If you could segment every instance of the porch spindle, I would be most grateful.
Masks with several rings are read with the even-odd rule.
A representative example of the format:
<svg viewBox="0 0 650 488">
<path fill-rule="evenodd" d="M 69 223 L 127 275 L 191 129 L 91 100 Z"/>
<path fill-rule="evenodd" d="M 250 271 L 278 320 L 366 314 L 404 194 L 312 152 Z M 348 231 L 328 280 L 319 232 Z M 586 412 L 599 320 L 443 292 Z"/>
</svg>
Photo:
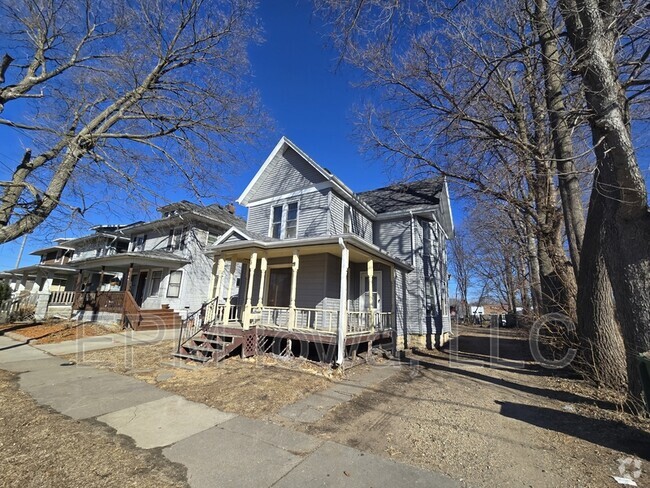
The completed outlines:
<svg viewBox="0 0 650 488">
<path fill-rule="evenodd" d="M 231 303 L 231 299 L 234 276 L 235 275 L 237 262 L 232 258 L 230 262 L 229 278 L 227 291 L 227 295 L 224 310 L 224 319 L 223 317 L 224 324 L 227 324 L 230 318 Z"/>
<path fill-rule="evenodd" d="M 299 258 L 298 251 L 294 249 L 292 260 L 292 269 L 291 288 L 290 292 L 289 313 L 288 329 L 292 329 L 295 327 L 296 315 L 296 303 L 297 275 L 299 267 Z"/>
<path fill-rule="evenodd" d="M 250 260 L 248 278 L 247 285 L 246 300 L 245 307 L 242 319 L 243 326 L 244 330 L 248 330 L 250 327 L 250 325 L 252 302 L 253 280 L 257 264 L 257 253 L 253 252 L 251 255 Z"/>
</svg>

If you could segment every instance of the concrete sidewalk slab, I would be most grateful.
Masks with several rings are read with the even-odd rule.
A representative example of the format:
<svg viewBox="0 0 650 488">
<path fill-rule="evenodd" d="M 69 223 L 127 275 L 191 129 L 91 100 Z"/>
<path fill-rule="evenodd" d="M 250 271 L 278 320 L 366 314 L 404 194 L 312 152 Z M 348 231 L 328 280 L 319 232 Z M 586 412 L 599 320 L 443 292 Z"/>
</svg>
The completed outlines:
<svg viewBox="0 0 650 488">
<path fill-rule="evenodd" d="M 454 488 L 461 487 L 459 483 L 441 474 L 428 471 L 392 461 L 345 446 L 330 442 L 326 442 L 273 486 L 274 488 L 323 487 L 361 488 L 387 486 Z"/>
<path fill-rule="evenodd" d="M 56 362 L 56 366 L 44 369 L 39 369 L 22 374 L 20 378 L 20 387 L 28 391 L 45 386 L 53 386 L 62 383 L 67 383 L 84 379 L 105 376 L 103 377 L 113 376 L 113 373 L 91 367 L 83 366 L 61 366 L 65 361 L 59 358 L 51 358 Z M 39 363 L 45 361 L 35 361 L 31 363 Z"/>
<path fill-rule="evenodd" d="M 96 419 L 116 429 L 118 433 L 126 435 L 134 439 L 138 447 L 147 449 L 165 446 L 184 439 L 233 418 L 235 414 L 225 413 L 198 403 L 189 401 L 179 396 L 176 395 L 141 404 L 101 416 Z"/>
<path fill-rule="evenodd" d="M 122 333 L 127 343 L 132 342 L 135 344 L 139 343 L 146 344 L 178 339 L 180 333 L 180 329 L 164 329 L 150 330 L 134 331 L 129 329 L 123 332 Z"/>
<path fill-rule="evenodd" d="M 35 349 L 26 343 L 14 340 L 4 336 L 0 336 L 0 364 L 9 363 L 17 361 L 40 360 L 52 357 L 42 351 Z"/>
<path fill-rule="evenodd" d="M 336 383 L 325 391 L 316 392 L 293 404 L 284 407 L 278 412 L 279 416 L 295 422 L 308 423 L 314 423 L 322 418 L 333 408 L 348 401 L 398 372 L 399 368 L 392 363 L 379 366 L 374 366 L 368 371 L 352 380 L 346 380 Z"/>
<path fill-rule="evenodd" d="M 37 359 L 23 360 L 14 361 L 10 362 L 0 363 L 0 369 L 16 373 L 22 373 L 39 371 L 47 371 L 59 368 L 62 364 L 66 362 L 64 359 L 50 356 L 46 354 L 42 357 Z"/>
<path fill-rule="evenodd" d="M 64 382 L 53 384 L 38 385 L 24 389 L 42 405 L 47 405 L 64 414 L 76 419 L 82 419 L 94 417 L 166 397 L 172 395 L 147 384 L 127 377 L 111 373 L 102 375 Z"/>
<path fill-rule="evenodd" d="M 192 488 L 249 488 L 270 487 L 301 462 L 302 458 L 285 450 L 262 441 L 252 441 L 250 436 L 228 431 L 217 426 L 195 435 L 164 449 L 163 454 L 172 461 L 184 464 L 188 470 L 188 482 Z"/>
<path fill-rule="evenodd" d="M 262 441 L 290 452 L 299 455 L 304 455 L 314 451 L 321 445 L 323 441 L 315 437 L 289 429 L 270 423 L 238 416 L 219 425 L 219 427 L 225 430 L 248 436 L 255 442 Z"/>
</svg>

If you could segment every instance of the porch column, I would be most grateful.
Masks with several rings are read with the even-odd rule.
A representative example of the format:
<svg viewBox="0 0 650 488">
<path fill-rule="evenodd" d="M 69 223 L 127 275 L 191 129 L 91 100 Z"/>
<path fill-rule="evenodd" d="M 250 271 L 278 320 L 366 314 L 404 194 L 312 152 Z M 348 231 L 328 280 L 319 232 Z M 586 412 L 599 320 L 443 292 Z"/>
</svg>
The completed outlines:
<svg viewBox="0 0 650 488">
<path fill-rule="evenodd" d="M 397 353 L 397 333 L 396 310 L 396 290 L 395 286 L 396 282 L 396 277 L 395 275 L 396 271 L 394 266 L 392 266 L 390 271 L 391 283 L 391 319 L 390 321 L 391 325 L 392 351 L 394 357 Z"/>
<path fill-rule="evenodd" d="M 131 288 L 133 272 L 133 268 L 134 264 L 130 262 L 128 270 L 125 285 L 125 292 L 130 292 Z"/>
<path fill-rule="evenodd" d="M 367 263 L 367 273 L 369 282 L 368 287 L 369 300 L 368 307 L 368 327 L 374 327 L 375 323 L 374 312 L 374 289 L 373 285 L 374 269 L 374 262 L 371 258 Z"/>
<path fill-rule="evenodd" d="M 259 308 L 263 307 L 263 296 L 265 284 L 265 276 L 267 269 L 267 258 L 264 256 L 262 256 L 260 262 L 260 284 L 258 294 L 258 298 L 257 307 Z"/>
<path fill-rule="evenodd" d="M 297 275 L 299 267 L 299 259 L 298 250 L 294 250 L 292 260 L 292 269 L 291 288 L 290 292 L 289 313 L 289 317 L 288 328 L 292 330 L 295 326 L 296 316 L 296 306 L 295 302 L 296 298 L 297 280 Z"/>
<path fill-rule="evenodd" d="M 26 273 L 23 273 L 19 284 L 17 288 L 18 288 L 18 292 L 24 291 L 26 289 L 26 285 L 28 277 Z"/>
<path fill-rule="evenodd" d="M 230 317 L 231 303 L 231 299 L 234 276 L 236 271 L 236 260 L 232 259 L 230 261 L 229 278 L 227 290 L 227 295 L 224 310 L 224 315 L 223 319 L 224 325 L 228 323 Z"/>
<path fill-rule="evenodd" d="M 250 328 L 250 318 L 252 305 L 252 301 L 253 281 L 256 268 L 257 264 L 257 252 L 252 252 L 249 265 L 247 285 L 246 284 L 247 289 L 245 307 L 242 318 L 243 327 L 245 331 Z"/>
<path fill-rule="evenodd" d="M 102 286 L 105 272 L 105 266 L 102 266 L 101 269 L 100 273 L 98 286 L 97 291 L 101 291 Z"/>
<path fill-rule="evenodd" d="M 81 291 L 81 287 L 83 279 L 83 270 L 79 270 L 76 280 L 74 289 L 75 293 L 79 293 Z"/>
<path fill-rule="evenodd" d="M 216 268 L 216 274 L 215 272 L 216 280 L 216 285 L 210 290 L 211 298 L 216 299 L 217 305 L 219 300 L 222 296 L 222 288 L 223 276 L 225 268 L 225 261 L 223 258 L 219 258 L 215 264 Z M 213 275 L 213 280 L 215 278 Z"/>
<path fill-rule="evenodd" d="M 30 291 L 31 294 L 40 292 L 41 288 L 41 283 L 43 276 L 42 270 L 38 269 L 36 274 L 34 282 Z"/>
<path fill-rule="evenodd" d="M 345 343 L 347 332 L 347 286 L 348 278 L 349 256 L 349 251 L 341 239 L 338 244 L 342 247 L 341 254 L 341 269 L 339 307 L 339 323 L 337 339 L 337 364 L 342 366 L 344 359 L 345 347 Z"/>
</svg>

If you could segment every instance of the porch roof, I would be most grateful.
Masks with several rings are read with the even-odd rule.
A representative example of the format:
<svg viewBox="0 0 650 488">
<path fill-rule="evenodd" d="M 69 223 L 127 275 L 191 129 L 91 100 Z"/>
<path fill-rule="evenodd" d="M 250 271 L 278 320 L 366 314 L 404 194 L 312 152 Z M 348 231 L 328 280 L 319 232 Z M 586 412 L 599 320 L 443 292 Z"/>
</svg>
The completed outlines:
<svg viewBox="0 0 650 488">
<path fill-rule="evenodd" d="M 301 255 L 327 253 L 340 256 L 343 243 L 350 251 L 350 260 L 355 261 L 363 261 L 369 258 L 376 259 L 410 272 L 413 268 L 409 264 L 390 255 L 376 246 L 365 241 L 353 234 L 344 234 L 342 235 L 286 240 L 265 241 L 256 239 L 225 243 L 214 246 L 206 252 L 210 255 L 227 255 L 247 258 L 250 252 L 257 250 L 264 252 L 267 257 L 278 257 L 286 255 L 295 249 L 299 250 Z"/>
<path fill-rule="evenodd" d="M 36 264 L 32 265 L 0 272 L 0 277 L 10 277 L 26 275 L 28 276 L 33 275 L 35 276 L 38 271 L 53 272 L 65 274 L 73 274 L 76 272 L 75 268 L 69 266 L 63 265 Z"/>
<path fill-rule="evenodd" d="M 150 250 L 148 251 L 130 252 L 120 253 L 108 256 L 96 257 L 75 261 L 74 264 L 77 269 L 99 269 L 103 266 L 107 268 L 114 268 L 127 267 L 131 264 L 143 266 L 156 266 L 179 267 L 191 262 L 187 259 L 166 251 Z"/>
</svg>

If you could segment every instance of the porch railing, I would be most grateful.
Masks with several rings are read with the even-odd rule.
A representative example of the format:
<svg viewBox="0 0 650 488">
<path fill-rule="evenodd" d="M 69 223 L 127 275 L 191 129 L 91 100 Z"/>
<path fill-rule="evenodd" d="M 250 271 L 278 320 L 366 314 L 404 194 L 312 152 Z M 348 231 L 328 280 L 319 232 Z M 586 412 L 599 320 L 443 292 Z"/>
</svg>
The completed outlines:
<svg viewBox="0 0 650 488">
<path fill-rule="evenodd" d="M 339 311 L 330 309 L 295 308 L 293 323 L 290 323 L 291 313 L 288 307 L 264 307 L 253 309 L 252 318 L 252 324 L 263 326 L 331 334 L 337 334 L 339 319 Z M 392 323 L 392 314 L 388 312 L 359 312 L 349 311 L 348 316 L 348 334 L 360 334 L 390 330 Z"/>
<path fill-rule="evenodd" d="M 187 340 L 191 338 L 201 330 L 209 327 L 213 325 L 225 325 L 228 323 L 235 323 L 240 321 L 240 306 L 231 304 L 228 316 L 228 320 L 224 322 L 224 317 L 226 313 L 226 305 L 222 303 L 218 303 L 218 299 L 216 298 L 203 304 L 200 308 L 193 312 L 189 313 L 181 323 L 178 346 L 177 350 L 180 350 L 180 346 Z"/>
<path fill-rule="evenodd" d="M 75 297 L 75 291 L 57 291 L 51 293 L 49 300 L 49 305 L 72 305 L 74 301 Z"/>
<path fill-rule="evenodd" d="M 97 311 L 117 313 L 122 313 L 124 309 L 125 292 L 76 292 L 74 297 L 73 308 L 74 310 Z"/>
</svg>

